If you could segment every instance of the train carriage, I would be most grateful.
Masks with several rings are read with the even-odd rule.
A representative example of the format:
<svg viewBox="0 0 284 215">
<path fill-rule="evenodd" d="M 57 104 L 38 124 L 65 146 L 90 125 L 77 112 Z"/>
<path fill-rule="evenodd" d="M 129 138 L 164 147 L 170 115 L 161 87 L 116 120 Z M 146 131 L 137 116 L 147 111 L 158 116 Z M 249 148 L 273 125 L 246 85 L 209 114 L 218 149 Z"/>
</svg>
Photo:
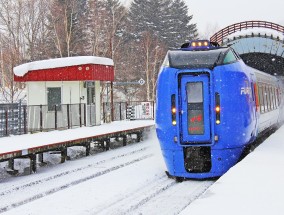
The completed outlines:
<svg viewBox="0 0 284 215">
<path fill-rule="evenodd" d="M 261 132 L 271 127 L 277 126 L 279 116 L 280 96 L 281 89 L 277 78 L 251 68 L 246 65 L 231 47 L 220 47 L 205 40 L 201 40 L 184 44 L 181 49 L 168 51 L 158 77 L 157 92 L 156 121 L 156 129 L 161 148 L 167 167 L 169 175 L 179 179 L 186 178 L 194 178 L 201 179 L 221 176 L 238 161 L 245 147 L 254 141 Z"/>
</svg>

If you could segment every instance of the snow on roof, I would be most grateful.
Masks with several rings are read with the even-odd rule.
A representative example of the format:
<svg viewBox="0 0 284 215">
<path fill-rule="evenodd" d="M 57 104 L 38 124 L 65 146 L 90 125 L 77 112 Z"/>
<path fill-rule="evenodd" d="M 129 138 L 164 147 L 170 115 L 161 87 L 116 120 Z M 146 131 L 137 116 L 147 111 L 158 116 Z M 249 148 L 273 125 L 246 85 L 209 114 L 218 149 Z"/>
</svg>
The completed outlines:
<svg viewBox="0 0 284 215">
<path fill-rule="evenodd" d="M 78 56 L 76 57 L 72 57 L 60 58 L 44 60 L 31 62 L 20 65 L 16 67 L 14 67 L 14 74 L 17 76 L 24 76 L 28 71 L 39 70 L 47 69 L 64 67 L 80 65 L 89 64 L 94 64 L 112 66 L 114 65 L 113 60 L 109 58 L 90 56 Z"/>
</svg>

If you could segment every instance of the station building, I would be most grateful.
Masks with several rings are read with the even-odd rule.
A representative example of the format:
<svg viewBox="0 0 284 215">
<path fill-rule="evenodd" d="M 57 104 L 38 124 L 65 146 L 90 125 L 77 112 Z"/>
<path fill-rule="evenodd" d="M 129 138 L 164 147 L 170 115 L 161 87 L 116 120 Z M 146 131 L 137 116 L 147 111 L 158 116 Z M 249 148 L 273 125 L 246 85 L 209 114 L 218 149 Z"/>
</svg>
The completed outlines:
<svg viewBox="0 0 284 215">
<path fill-rule="evenodd" d="M 37 129 L 41 126 L 41 130 L 52 128 L 69 127 L 85 125 L 87 126 L 96 125 L 100 125 L 101 121 L 101 100 L 100 95 L 101 81 L 114 81 L 114 64 L 112 59 L 92 56 L 81 56 L 79 57 L 72 57 L 52 59 L 32 62 L 20 65 L 14 68 L 14 80 L 17 82 L 25 82 L 27 91 L 28 119 L 28 124 L 29 128 Z"/>
</svg>

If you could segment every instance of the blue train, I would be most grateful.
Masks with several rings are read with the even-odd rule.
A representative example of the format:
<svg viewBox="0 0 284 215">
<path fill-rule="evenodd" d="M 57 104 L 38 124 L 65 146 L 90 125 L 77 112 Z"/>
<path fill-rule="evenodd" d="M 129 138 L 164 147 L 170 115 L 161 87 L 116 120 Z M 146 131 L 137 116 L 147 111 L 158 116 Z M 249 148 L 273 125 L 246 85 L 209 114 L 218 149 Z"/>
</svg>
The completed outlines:
<svg viewBox="0 0 284 215">
<path fill-rule="evenodd" d="M 179 180 L 186 178 L 201 179 L 217 177 L 221 176 L 238 161 L 246 146 L 251 143 L 262 133 L 268 129 L 278 126 L 282 91 L 281 82 L 275 77 L 247 66 L 236 52 L 230 47 L 221 47 L 206 40 L 199 40 L 183 44 L 181 49 L 168 51 L 158 77 L 157 87 L 156 114 L 156 130 L 163 156 L 168 170 L 167 174 Z"/>
</svg>

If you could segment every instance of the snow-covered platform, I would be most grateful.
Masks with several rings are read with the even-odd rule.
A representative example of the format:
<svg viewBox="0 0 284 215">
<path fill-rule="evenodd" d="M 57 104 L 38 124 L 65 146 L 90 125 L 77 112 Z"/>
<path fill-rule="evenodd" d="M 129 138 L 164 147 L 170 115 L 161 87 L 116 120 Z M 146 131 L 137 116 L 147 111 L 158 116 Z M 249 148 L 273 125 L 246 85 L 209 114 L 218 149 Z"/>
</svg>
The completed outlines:
<svg viewBox="0 0 284 215">
<path fill-rule="evenodd" d="M 239 163 L 233 167 L 212 186 L 197 200 L 195 201 L 180 214 L 185 215 L 186 214 L 195 215 L 213 214 L 220 215 L 247 215 L 252 214 L 265 215 L 269 214 L 278 215 L 284 214 L 284 202 L 283 198 L 284 192 L 284 125 L 280 129 L 273 134 L 266 140 L 262 144 Z"/>
<path fill-rule="evenodd" d="M 113 137 L 121 137 L 125 140 L 127 135 L 132 134 L 137 134 L 140 140 L 143 131 L 153 126 L 155 121 L 151 120 L 138 120 L 136 121 L 118 121 L 107 124 L 91 127 L 86 127 L 69 130 L 58 131 L 44 132 L 34 134 L 30 134 L 24 135 L 0 138 L 0 162 L 11 159 L 16 158 L 27 156 L 31 156 L 48 151 L 58 150 L 63 152 L 66 151 L 66 148 L 71 146 L 82 145 L 86 147 L 86 150 L 89 150 L 91 142 L 98 141 L 102 142 L 106 141 L 106 145 L 109 144 L 109 139 Z M 30 158 L 34 160 L 34 157 Z"/>
</svg>

